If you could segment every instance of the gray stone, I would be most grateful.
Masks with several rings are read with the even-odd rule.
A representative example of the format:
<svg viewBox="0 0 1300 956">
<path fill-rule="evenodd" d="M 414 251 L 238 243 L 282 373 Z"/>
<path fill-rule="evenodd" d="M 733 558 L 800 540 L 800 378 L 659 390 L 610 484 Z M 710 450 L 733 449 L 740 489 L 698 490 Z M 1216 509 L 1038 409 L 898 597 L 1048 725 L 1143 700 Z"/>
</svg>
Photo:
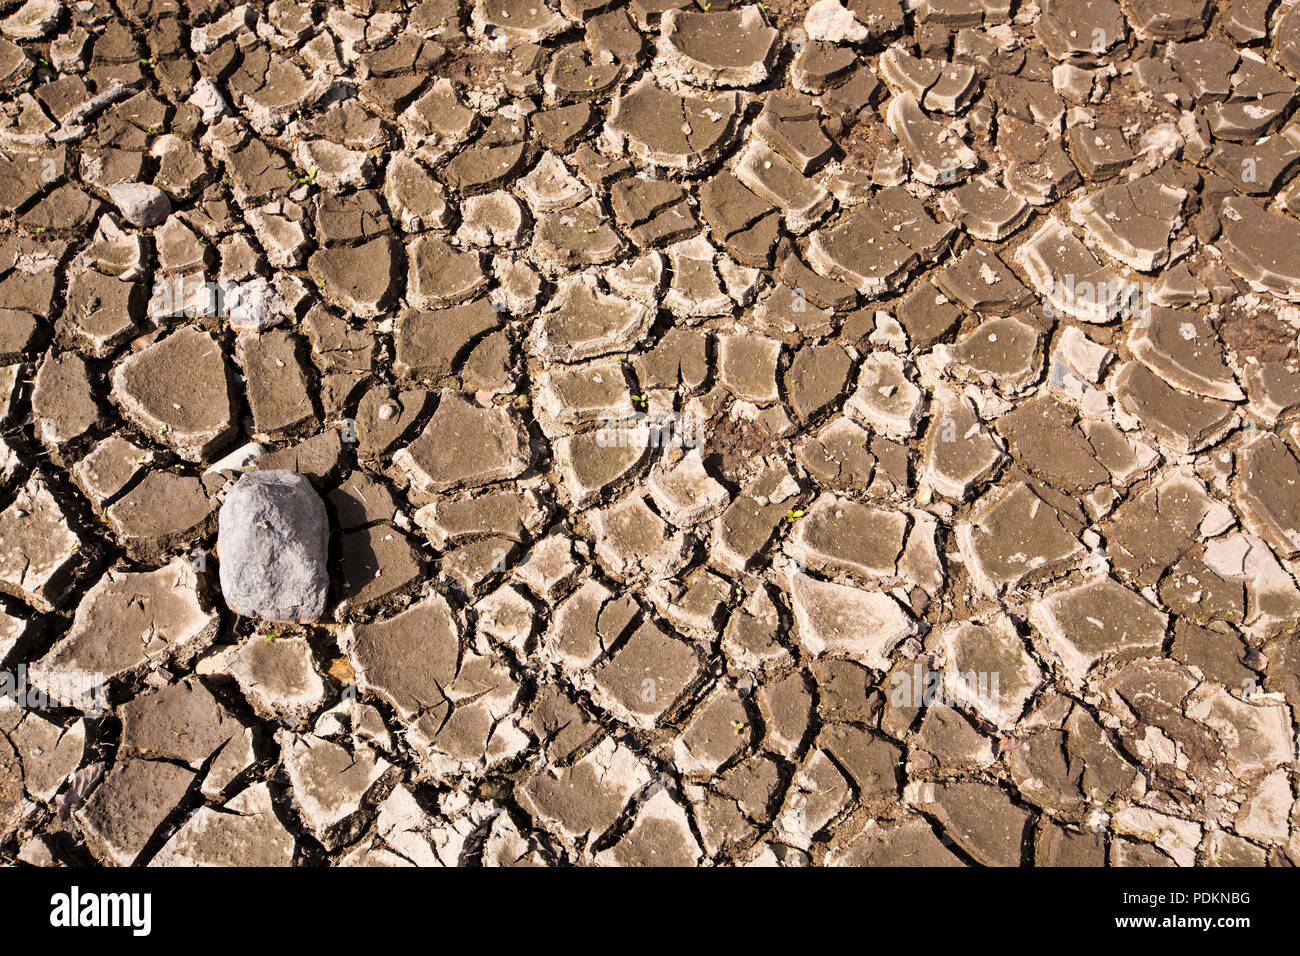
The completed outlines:
<svg viewBox="0 0 1300 956">
<path fill-rule="evenodd" d="M 324 612 L 329 584 L 327 570 L 328 523 L 323 502 L 304 476 L 288 471 L 262 471 L 244 474 L 228 494 L 219 514 L 220 585 L 227 604 L 239 614 L 275 621 L 315 621 Z"/>
<path fill-rule="evenodd" d="M 162 223 L 171 212 L 171 202 L 167 194 L 157 187 L 142 183 L 126 182 L 117 184 L 109 188 L 110 199 L 114 202 L 125 219 L 133 225 L 142 228 L 148 228 Z"/>
</svg>

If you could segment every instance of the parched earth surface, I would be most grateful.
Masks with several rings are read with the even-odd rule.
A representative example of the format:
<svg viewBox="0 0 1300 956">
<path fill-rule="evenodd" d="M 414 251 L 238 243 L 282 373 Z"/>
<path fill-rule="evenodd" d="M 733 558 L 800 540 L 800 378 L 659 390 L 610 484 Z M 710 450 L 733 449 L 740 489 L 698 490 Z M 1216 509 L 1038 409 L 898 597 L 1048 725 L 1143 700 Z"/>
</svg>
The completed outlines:
<svg viewBox="0 0 1300 956">
<path fill-rule="evenodd" d="M 1262 0 L 947 0 L 687 5 L 686 0 L 347 0 L 343 3 L 0 0 L 0 691 L 0 857 L 28 863 L 386 865 L 609 864 L 1256 865 L 1300 863 L 1296 733 L 1300 694 L 1300 121 L 1300 4 Z M 324 507 L 327 585 L 306 575 L 263 621 L 231 589 L 281 588 L 275 549 L 216 549 L 234 484 L 259 473 Z"/>
</svg>

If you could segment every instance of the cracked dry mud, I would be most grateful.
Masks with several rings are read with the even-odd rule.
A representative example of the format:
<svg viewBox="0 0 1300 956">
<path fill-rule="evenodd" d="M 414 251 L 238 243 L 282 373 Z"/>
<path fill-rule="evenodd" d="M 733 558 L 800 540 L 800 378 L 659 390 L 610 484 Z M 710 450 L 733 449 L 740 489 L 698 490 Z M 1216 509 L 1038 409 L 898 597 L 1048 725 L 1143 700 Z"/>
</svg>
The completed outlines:
<svg viewBox="0 0 1300 956">
<path fill-rule="evenodd" d="M 1255 865 L 1300 863 L 1296 731 L 1300 710 L 1300 93 L 1300 3 L 1131 0 L 701 3 L 673 0 L 349 0 L 340 3 L 0 0 L 0 702 L 0 858 L 34 864 L 629 865 Z"/>
</svg>

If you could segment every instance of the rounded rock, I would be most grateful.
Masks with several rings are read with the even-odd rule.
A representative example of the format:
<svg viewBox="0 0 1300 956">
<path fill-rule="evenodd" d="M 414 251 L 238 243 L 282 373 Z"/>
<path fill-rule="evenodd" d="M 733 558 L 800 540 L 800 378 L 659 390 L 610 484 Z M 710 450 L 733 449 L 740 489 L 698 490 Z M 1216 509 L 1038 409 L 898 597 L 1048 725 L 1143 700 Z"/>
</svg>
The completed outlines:
<svg viewBox="0 0 1300 956">
<path fill-rule="evenodd" d="M 322 500 L 306 478 L 296 472 L 271 470 L 243 474 L 228 494 L 219 514 L 220 585 L 227 605 L 238 614 L 270 621 L 312 622 L 324 613 L 329 585 L 327 569 L 328 521 Z"/>
<path fill-rule="evenodd" d="M 171 202 L 167 194 L 156 186 L 140 183 L 126 182 L 113 185 L 109 190 L 109 196 L 124 218 L 133 225 L 140 228 L 148 228 L 159 224 L 165 220 L 171 211 Z"/>
</svg>

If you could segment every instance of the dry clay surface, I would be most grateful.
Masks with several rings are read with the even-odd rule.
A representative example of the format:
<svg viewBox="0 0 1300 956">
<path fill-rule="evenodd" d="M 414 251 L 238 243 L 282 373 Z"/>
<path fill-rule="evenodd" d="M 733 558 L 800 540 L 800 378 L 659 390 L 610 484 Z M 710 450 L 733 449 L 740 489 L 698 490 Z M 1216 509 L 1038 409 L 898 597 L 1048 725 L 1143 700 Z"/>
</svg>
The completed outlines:
<svg viewBox="0 0 1300 956">
<path fill-rule="evenodd" d="M 1265 0 L 948 0 L 686 5 L 685 0 L 347 0 L 343 3 L 0 0 L 0 858 L 36 864 L 553 865 L 1267 865 L 1300 863 L 1296 730 L 1300 696 L 1300 121 L 1300 4 Z M 275 592 L 279 571 L 220 565 L 217 516 L 237 480 L 262 471 L 292 494 L 326 556 L 265 601 L 298 621 L 245 618 L 220 583 Z"/>
</svg>

